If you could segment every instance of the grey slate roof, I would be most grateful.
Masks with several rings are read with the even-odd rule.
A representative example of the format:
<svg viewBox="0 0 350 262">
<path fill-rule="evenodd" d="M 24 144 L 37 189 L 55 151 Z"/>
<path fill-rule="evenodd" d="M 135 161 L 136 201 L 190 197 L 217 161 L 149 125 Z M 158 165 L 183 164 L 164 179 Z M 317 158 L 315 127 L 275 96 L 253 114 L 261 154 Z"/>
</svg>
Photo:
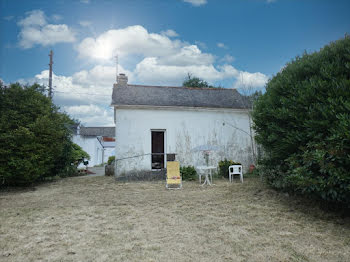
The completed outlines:
<svg viewBox="0 0 350 262">
<path fill-rule="evenodd" d="M 115 127 L 82 127 L 84 126 L 80 127 L 80 135 L 87 136 L 100 136 L 111 137 L 115 137 Z"/>
<path fill-rule="evenodd" d="M 173 106 L 196 107 L 221 108 L 229 108 L 242 109 L 246 108 L 245 99 L 235 89 L 217 88 L 195 88 L 179 87 L 157 86 L 131 85 L 119 86 L 121 85 L 114 85 L 112 97 L 112 105 L 133 105 L 156 106 Z"/>
</svg>

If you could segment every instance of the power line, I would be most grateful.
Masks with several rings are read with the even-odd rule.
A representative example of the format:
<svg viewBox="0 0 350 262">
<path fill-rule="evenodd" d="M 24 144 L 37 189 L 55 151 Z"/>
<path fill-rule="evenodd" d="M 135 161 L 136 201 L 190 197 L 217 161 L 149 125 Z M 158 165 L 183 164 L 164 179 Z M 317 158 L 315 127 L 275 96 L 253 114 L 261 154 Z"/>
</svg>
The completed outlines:
<svg viewBox="0 0 350 262">
<path fill-rule="evenodd" d="M 54 92 L 58 93 L 62 93 L 73 94 L 85 95 L 89 95 L 100 96 L 111 97 L 111 95 L 106 95 L 95 93 L 84 93 L 72 92 L 56 91 Z"/>
<path fill-rule="evenodd" d="M 89 95 L 100 96 L 111 97 L 111 95 L 107 95 L 96 93 L 87 93 L 75 92 L 63 91 L 59 91 L 55 90 L 56 93 L 60 93 L 73 94 L 85 95 Z M 45 90 L 49 90 L 49 88 L 45 88 Z M 54 90 L 54 88 L 51 89 Z"/>
</svg>

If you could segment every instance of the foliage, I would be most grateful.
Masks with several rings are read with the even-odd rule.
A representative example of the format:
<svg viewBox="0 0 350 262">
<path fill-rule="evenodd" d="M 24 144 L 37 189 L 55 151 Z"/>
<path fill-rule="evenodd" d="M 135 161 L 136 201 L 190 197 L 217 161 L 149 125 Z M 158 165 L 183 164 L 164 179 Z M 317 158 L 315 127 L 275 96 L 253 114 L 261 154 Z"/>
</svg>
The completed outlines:
<svg viewBox="0 0 350 262">
<path fill-rule="evenodd" d="M 86 152 L 78 145 L 74 143 L 72 143 L 72 155 L 73 163 L 77 166 L 78 166 L 85 160 L 90 160 L 90 155 Z"/>
<path fill-rule="evenodd" d="M 267 181 L 274 187 L 308 195 L 325 201 L 331 204 L 336 204 L 350 208 L 350 116 L 350 39 L 347 35 L 345 38 L 332 43 L 317 52 L 310 54 L 305 53 L 302 57 L 297 57 L 280 72 L 268 82 L 266 92 L 256 102 L 253 116 L 257 141 L 263 146 L 265 153 L 261 163 L 266 173 Z"/>
<path fill-rule="evenodd" d="M 72 161 L 72 149 L 71 134 L 68 127 L 75 123 L 67 115 L 58 112 L 58 108 L 43 93 L 43 87 L 36 84 L 24 87 L 17 83 L 7 87 L 0 83 L 0 186 L 5 185 L 22 185 L 27 184 L 50 177 L 58 175 L 66 174 L 72 171 L 71 165 Z"/>
<path fill-rule="evenodd" d="M 182 180 L 185 180 L 192 181 L 197 179 L 197 173 L 194 167 L 195 166 L 182 166 L 184 167 L 180 167 L 180 173 L 182 177 Z"/>
<path fill-rule="evenodd" d="M 115 156 L 110 156 L 108 159 L 107 164 L 110 165 L 111 165 L 114 160 L 115 160 Z"/>
<path fill-rule="evenodd" d="M 209 83 L 197 77 L 194 77 L 190 74 L 188 74 L 188 75 L 184 82 L 183 81 L 183 86 L 188 87 L 206 88 L 219 88 L 221 87 L 217 87 L 210 85 L 209 84 Z"/>
<path fill-rule="evenodd" d="M 252 171 L 250 170 L 246 173 L 244 173 L 244 177 L 256 177 L 260 176 L 260 169 L 256 168 L 255 167 Z"/>
<path fill-rule="evenodd" d="M 262 97 L 262 91 L 258 90 L 246 96 L 247 100 L 249 104 L 249 105 L 253 105 L 259 98 L 261 95 Z"/>
<path fill-rule="evenodd" d="M 218 165 L 219 169 L 219 176 L 226 178 L 230 177 L 229 176 L 229 166 L 234 165 L 241 165 L 241 163 L 230 160 L 225 159 L 225 160 L 221 161 L 220 160 Z"/>
</svg>

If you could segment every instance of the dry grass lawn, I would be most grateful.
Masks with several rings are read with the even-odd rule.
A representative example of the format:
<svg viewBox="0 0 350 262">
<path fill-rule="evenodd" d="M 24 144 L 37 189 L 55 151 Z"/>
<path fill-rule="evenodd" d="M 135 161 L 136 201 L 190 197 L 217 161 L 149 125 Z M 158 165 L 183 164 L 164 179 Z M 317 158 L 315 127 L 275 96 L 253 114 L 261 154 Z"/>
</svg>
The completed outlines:
<svg viewBox="0 0 350 262">
<path fill-rule="evenodd" d="M 350 261 L 350 221 L 322 211 L 316 207 L 306 206 L 296 199 L 277 193 L 261 184 L 257 178 L 246 179 L 244 184 L 236 183 L 230 184 L 226 181 L 215 181 L 215 186 L 202 188 L 196 182 L 184 182 L 183 190 L 166 190 L 163 182 L 117 183 L 110 177 L 75 177 L 37 186 L 34 190 L 20 190 L 9 192 L 0 192 L 0 261 L 237 261 Z"/>
</svg>

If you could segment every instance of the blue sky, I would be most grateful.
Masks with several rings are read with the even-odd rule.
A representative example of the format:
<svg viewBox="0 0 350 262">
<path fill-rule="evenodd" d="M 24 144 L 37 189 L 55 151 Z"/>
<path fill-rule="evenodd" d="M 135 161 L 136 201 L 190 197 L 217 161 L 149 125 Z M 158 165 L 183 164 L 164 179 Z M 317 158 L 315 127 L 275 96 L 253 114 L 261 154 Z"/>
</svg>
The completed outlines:
<svg viewBox="0 0 350 262">
<path fill-rule="evenodd" d="M 18 81 L 22 83 L 31 83 L 36 82 L 47 85 L 48 81 L 48 54 L 51 48 L 54 52 L 54 102 L 71 115 L 79 119 L 88 126 L 113 124 L 113 111 L 109 106 L 112 87 L 115 80 L 115 62 L 113 57 L 118 53 L 119 61 L 119 72 L 127 73 L 130 83 L 154 85 L 181 85 L 188 72 L 211 83 L 230 88 L 263 88 L 266 81 L 280 70 L 283 66 L 297 55 L 318 50 L 328 43 L 343 37 L 345 33 L 350 33 L 350 1 L 302 0 L 167 0 L 153 1 L 149 0 L 113 1 L 82 0 L 32 1 L 0 0 L 0 30 L 1 34 L 0 49 L 0 78 L 6 83 Z"/>
</svg>

